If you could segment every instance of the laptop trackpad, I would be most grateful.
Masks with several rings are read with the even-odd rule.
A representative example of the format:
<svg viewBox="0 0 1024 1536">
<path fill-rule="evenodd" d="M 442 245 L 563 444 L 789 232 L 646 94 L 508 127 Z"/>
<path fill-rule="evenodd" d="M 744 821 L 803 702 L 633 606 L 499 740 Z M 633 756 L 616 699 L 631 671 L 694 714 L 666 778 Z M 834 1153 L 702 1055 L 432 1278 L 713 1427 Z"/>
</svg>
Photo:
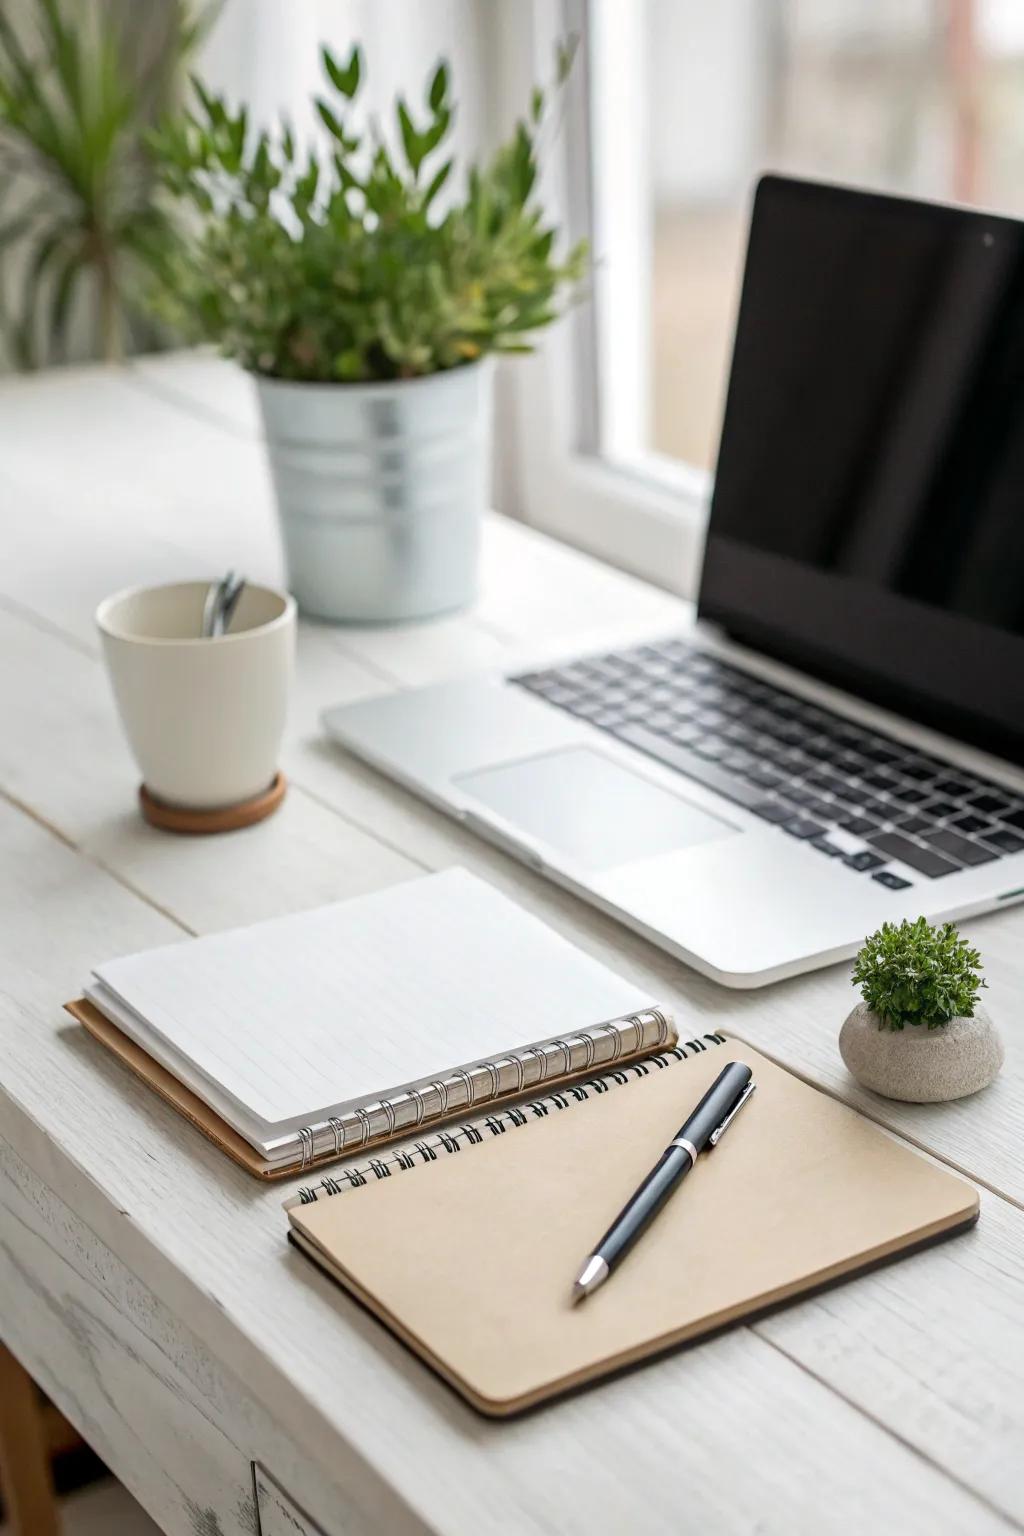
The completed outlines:
<svg viewBox="0 0 1024 1536">
<path fill-rule="evenodd" d="M 594 750 L 581 747 L 556 751 L 460 775 L 455 780 L 461 789 L 499 814 L 509 824 L 535 840 L 560 850 L 577 864 L 592 869 L 606 869 L 725 836 L 740 830 Z"/>
</svg>

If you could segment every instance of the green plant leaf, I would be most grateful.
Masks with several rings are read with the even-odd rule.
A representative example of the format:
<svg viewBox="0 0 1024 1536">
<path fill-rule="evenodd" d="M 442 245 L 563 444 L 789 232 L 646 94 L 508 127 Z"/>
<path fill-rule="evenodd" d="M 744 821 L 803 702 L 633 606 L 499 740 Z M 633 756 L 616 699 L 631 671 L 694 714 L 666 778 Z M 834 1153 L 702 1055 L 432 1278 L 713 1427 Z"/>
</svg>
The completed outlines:
<svg viewBox="0 0 1024 1536">
<path fill-rule="evenodd" d="M 79 247 L 68 252 L 54 280 L 48 324 L 48 330 L 53 348 L 57 357 L 65 361 L 67 354 L 67 329 L 71 302 L 76 283 L 85 268 L 87 260 L 84 250 Z"/>
<path fill-rule="evenodd" d="M 334 138 L 343 145 L 346 141 L 345 133 L 339 120 L 329 106 L 320 99 L 316 99 L 315 104 L 316 110 L 321 120 Z"/>
<path fill-rule="evenodd" d="M 438 64 L 430 83 L 428 93 L 428 103 L 434 114 L 438 113 L 446 101 L 449 85 L 449 70 L 447 62 L 443 60 Z"/>
<path fill-rule="evenodd" d="M 400 97 L 396 103 L 396 113 L 404 152 L 415 179 L 418 175 L 420 166 L 425 154 L 425 150 L 422 140 L 413 123 L 404 99 Z"/>
<path fill-rule="evenodd" d="M 564 40 L 560 41 L 556 48 L 556 80 L 558 85 L 563 85 L 571 72 L 579 46 L 580 38 L 578 33 L 571 33 Z"/>
<path fill-rule="evenodd" d="M 434 199 L 446 182 L 453 168 L 454 161 L 450 159 L 444 162 L 432 178 L 424 194 L 423 205 L 425 209 L 429 208 Z"/>
<path fill-rule="evenodd" d="M 352 49 L 347 64 L 343 67 L 339 65 L 330 50 L 323 46 L 321 55 L 324 68 L 329 78 L 337 91 L 349 100 L 353 99 L 358 90 L 361 77 L 361 51 L 357 43 Z"/>
</svg>

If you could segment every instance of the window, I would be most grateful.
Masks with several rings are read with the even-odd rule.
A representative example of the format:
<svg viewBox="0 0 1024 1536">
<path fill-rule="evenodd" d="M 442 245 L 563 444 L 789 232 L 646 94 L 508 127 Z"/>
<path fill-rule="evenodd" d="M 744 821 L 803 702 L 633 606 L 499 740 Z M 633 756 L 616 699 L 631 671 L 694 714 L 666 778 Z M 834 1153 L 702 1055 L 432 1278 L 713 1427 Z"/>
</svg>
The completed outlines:
<svg viewBox="0 0 1024 1536">
<path fill-rule="evenodd" d="M 596 264 L 590 300 L 557 332 L 515 384 L 522 508 L 528 520 L 678 591 L 694 587 L 725 389 L 751 189 L 764 168 L 1024 214 L 1024 7 L 1016 0 L 681 0 L 538 0 L 521 14 L 531 18 L 531 69 L 543 73 L 559 32 L 581 32 L 581 69 L 572 83 L 561 159 L 550 190 L 564 222 L 590 235 Z"/>
</svg>

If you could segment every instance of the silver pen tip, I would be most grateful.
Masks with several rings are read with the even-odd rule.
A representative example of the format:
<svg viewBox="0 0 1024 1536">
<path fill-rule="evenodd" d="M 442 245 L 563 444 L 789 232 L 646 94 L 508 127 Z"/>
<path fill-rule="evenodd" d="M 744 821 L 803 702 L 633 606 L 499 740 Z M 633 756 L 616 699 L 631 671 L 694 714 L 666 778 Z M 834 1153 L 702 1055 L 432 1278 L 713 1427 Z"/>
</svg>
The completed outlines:
<svg viewBox="0 0 1024 1536">
<path fill-rule="evenodd" d="M 608 1265 L 604 1259 L 595 1255 L 587 1259 L 575 1281 L 573 1288 L 573 1303 L 577 1303 L 585 1296 L 601 1285 L 608 1276 L 609 1270 Z"/>
</svg>

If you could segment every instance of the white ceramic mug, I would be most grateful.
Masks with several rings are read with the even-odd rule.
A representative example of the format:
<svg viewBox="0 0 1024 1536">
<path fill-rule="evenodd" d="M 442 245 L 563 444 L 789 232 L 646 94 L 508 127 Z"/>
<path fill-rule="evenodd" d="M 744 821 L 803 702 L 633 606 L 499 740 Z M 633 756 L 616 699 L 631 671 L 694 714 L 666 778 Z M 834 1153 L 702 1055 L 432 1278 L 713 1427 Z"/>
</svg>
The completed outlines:
<svg viewBox="0 0 1024 1536">
<path fill-rule="evenodd" d="M 123 591 L 102 602 L 95 615 L 122 723 L 149 795 L 172 806 L 208 810 L 235 805 L 265 792 L 277 774 L 295 647 L 295 602 L 289 594 L 257 585 L 244 588 L 227 634 L 216 638 L 201 638 L 203 610 L 209 582 L 189 582 Z"/>
</svg>

